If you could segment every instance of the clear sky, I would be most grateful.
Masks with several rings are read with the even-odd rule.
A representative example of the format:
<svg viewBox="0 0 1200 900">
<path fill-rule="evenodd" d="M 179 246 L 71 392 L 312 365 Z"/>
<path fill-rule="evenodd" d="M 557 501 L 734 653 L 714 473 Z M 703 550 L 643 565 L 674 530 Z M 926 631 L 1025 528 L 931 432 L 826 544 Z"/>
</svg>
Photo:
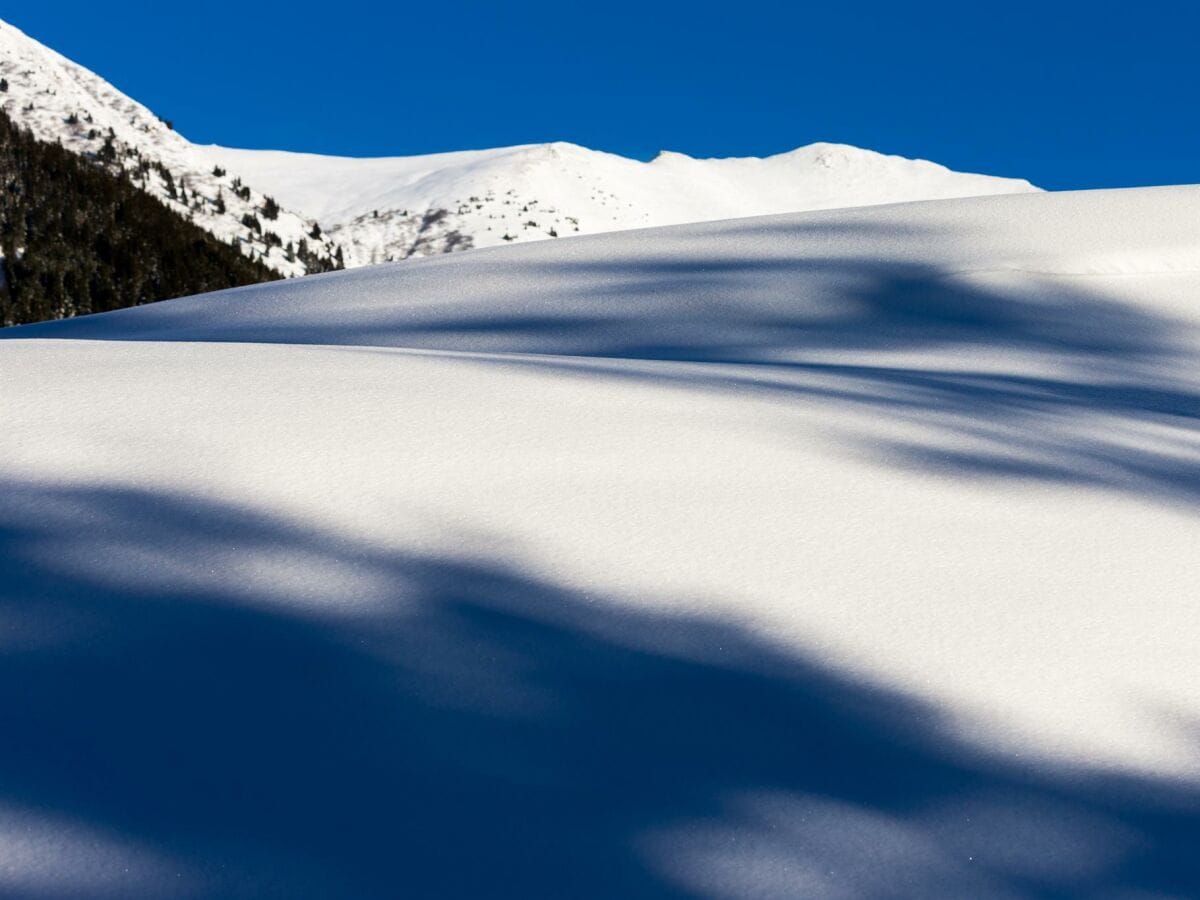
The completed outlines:
<svg viewBox="0 0 1200 900">
<path fill-rule="evenodd" d="M 823 139 L 934 160 L 958 169 L 1025 177 L 1049 189 L 1200 182 L 1200 0 L 1015 0 L 1007 3 L 929 0 L 692 3 L 609 0 L 402 2 L 286 2 L 128 3 L 121 0 L 46 0 L 9 6 L 0 16 L 107 78 L 166 118 L 193 141 L 354 155 L 401 155 L 562 139 L 647 160 L 662 148 L 703 156 L 765 155 Z"/>
</svg>

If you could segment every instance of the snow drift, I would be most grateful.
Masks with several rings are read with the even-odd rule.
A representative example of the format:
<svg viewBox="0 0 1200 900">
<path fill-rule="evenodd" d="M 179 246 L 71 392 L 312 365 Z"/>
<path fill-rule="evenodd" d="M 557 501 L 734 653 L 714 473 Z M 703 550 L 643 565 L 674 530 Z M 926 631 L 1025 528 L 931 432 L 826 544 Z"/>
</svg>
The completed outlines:
<svg viewBox="0 0 1200 900">
<path fill-rule="evenodd" d="M 243 289 L 0 334 L 1 567 L 5 586 L 0 821 L 4 890 L 25 895 L 871 897 L 1188 894 L 1199 880 L 1200 786 L 1197 782 L 1200 418 L 1200 187 L 964 199 L 721 222 L 500 248 Z"/>
</svg>

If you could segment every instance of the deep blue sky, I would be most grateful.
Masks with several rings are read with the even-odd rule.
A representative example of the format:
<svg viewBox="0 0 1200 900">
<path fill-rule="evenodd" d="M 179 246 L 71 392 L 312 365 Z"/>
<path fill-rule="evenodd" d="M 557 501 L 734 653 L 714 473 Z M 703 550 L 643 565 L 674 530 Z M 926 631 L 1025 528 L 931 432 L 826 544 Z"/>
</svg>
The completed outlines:
<svg viewBox="0 0 1200 900">
<path fill-rule="evenodd" d="M 397 155 L 562 139 L 645 159 L 664 147 L 699 156 L 764 155 L 821 139 L 930 159 L 964 170 L 1026 177 L 1049 189 L 1200 182 L 1200 4 L 1197 0 L 876 2 L 767 3 L 585 2 L 435 2 L 232 2 L 136 4 L 114 0 L 45 0 L 7 8 L 1 15 L 33 36 L 99 73 L 168 119 L 193 141 L 356 155 Z"/>
</svg>

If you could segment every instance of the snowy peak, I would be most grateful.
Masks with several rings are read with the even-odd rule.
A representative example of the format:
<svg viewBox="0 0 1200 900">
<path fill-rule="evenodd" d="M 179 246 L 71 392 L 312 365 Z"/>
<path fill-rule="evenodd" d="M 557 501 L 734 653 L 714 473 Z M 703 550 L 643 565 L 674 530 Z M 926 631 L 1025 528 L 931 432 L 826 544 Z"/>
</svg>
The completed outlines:
<svg viewBox="0 0 1200 900">
<path fill-rule="evenodd" d="M 238 245 L 247 256 L 260 259 L 281 274 L 297 275 L 333 267 L 336 248 L 330 239 L 322 235 L 315 220 L 282 208 L 235 173 L 217 167 L 163 119 L 98 76 L 43 45 L 7 23 L 0 23 L 0 109 L 43 141 L 56 142 L 81 155 L 126 172 L 138 185 L 181 215 L 225 241 Z"/>
<path fill-rule="evenodd" d="M 10 24 L 0 21 L 0 74 L 7 80 L 7 88 L 0 100 L 5 109 L 25 126 L 44 139 L 57 139 L 70 149 L 83 153 L 98 153 L 105 133 L 115 132 L 117 140 L 129 145 L 152 141 L 164 162 L 179 163 L 188 153 L 190 144 L 172 130 L 171 125 L 91 72 L 31 38 Z"/>
</svg>

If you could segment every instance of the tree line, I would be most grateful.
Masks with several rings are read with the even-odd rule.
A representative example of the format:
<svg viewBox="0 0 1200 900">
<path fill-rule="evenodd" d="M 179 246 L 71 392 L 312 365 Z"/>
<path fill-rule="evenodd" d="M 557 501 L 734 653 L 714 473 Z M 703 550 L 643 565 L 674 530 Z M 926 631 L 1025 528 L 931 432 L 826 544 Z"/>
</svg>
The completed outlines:
<svg viewBox="0 0 1200 900">
<path fill-rule="evenodd" d="M 38 140 L 0 109 L 0 325 L 16 325 L 119 309 L 176 297 L 281 278 L 261 261 L 247 258 L 238 248 L 222 242 L 136 186 L 125 172 L 78 156 L 59 145 Z"/>
</svg>

